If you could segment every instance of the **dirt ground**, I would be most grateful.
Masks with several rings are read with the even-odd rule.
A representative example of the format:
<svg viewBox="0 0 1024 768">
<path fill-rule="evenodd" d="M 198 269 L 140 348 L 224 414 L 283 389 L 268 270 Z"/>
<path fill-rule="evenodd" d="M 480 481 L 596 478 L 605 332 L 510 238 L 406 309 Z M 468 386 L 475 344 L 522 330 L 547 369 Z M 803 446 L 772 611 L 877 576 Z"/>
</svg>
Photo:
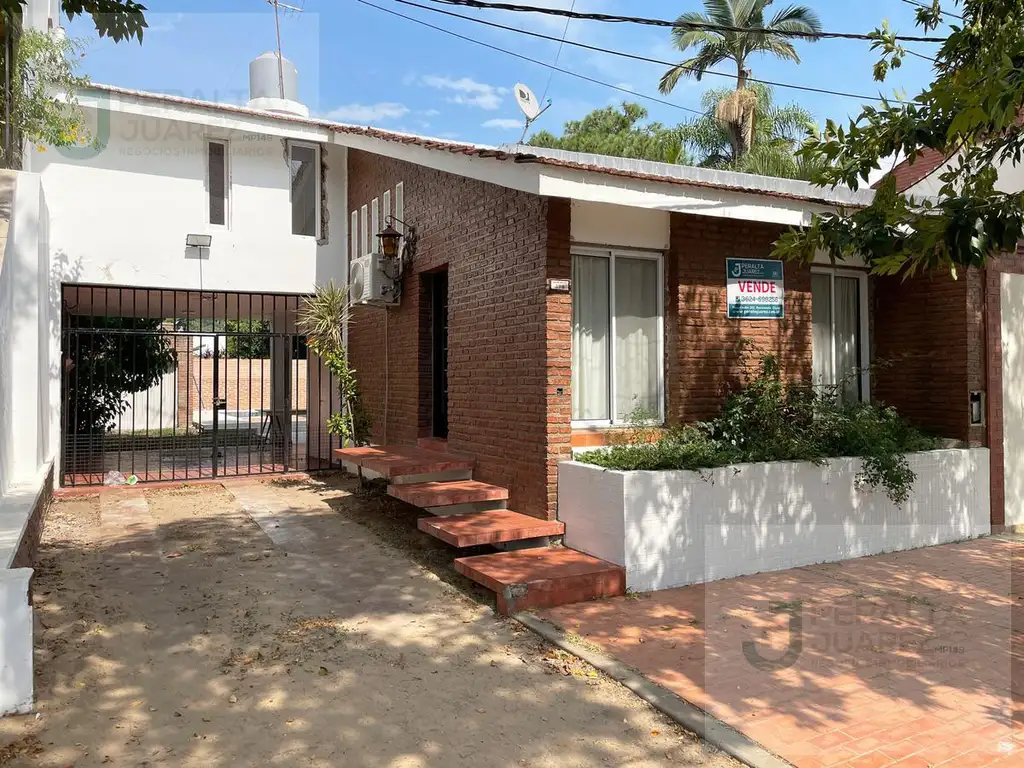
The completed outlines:
<svg viewBox="0 0 1024 768">
<path fill-rule="evenodd" d="M 415 530 L 412 509 L 359 490 L 353 479 L 338 475 L 327 482 L 205 485 L 163 490 L 121 489 L 54 503 L 47 518 L 41 562 L 35 578 L 37 714 L 0 720 L 0 765 L 19 766 L 454 766 L 736 766 L 592 668 L 547 645 L 514 622 L 494 617 L 482 594 L 451 570 L 452 550 Z"/>
</svg>

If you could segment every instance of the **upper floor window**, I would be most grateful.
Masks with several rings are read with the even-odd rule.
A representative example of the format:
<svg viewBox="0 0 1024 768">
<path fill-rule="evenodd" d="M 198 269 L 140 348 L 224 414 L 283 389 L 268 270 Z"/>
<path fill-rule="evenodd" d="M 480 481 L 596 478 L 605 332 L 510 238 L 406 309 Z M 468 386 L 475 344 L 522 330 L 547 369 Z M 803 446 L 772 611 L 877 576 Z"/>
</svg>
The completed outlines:
<svg viewBox="0 0 1024 768">
<path fill-rule="evenodd" d="M 835 390 L 842 401 L 851 402 L 869 399 L 868 363 L 867 286 L 866 274 L 853 271 L 813 268 L 812 273 L 812 364 L 815 383 Z"/>
<path fill-rule="evenodd" d="M 228 169 L 228 146 L 226 141 L 210 140 L 207 145 L 208 215 L 210 225 L 227 226 L 228 216 L 228 196 L 229 192 Z"/>
<path fill-rule="evenodd" d="M 289 144 L 289 160 L 291 180 L 292 234 L 318 237 L 320 210 L 320 194 L 319 151 L 316 145 L 293 142 Z"/>
</svg>

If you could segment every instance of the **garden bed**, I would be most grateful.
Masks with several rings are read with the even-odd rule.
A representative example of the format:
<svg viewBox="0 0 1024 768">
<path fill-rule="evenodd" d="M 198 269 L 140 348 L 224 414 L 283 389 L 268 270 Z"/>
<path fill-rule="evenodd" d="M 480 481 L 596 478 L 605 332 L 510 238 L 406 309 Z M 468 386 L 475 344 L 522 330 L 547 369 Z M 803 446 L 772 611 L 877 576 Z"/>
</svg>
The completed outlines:
<svg viewBox="0 0 1024 768">
<path fill-rule="evenodd" d="M 566 545 L 624 566 L 630 591 L 647 591 L 950 542 L 990 533 L 988 452 L 986 448 L 923 451 L 906 456 L 915 477 L 905 501 L 897 505 L 884 488 L 865 486 L 862 474 L 863 458 L 833 458 L 822 464 L 800 461 L 739 464 L 704 470 L 622 471 L 574 461 L 559 464 L 558 518 L 566 524 Z"/>
</svg>

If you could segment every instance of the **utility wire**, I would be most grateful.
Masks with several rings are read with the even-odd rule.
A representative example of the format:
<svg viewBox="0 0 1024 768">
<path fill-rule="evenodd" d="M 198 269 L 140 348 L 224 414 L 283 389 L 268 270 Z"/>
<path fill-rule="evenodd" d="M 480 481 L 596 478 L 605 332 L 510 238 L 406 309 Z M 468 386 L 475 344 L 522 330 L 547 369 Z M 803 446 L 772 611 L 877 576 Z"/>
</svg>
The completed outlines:
<svg viewBox="0 0 1024 768">
<path fill-rule="evenodd" d="M 562 36 L 552 65 L 557 65 L 559 61 L 565 42 L 569 26 L 572 20 L 571 18 L 567 18 L 564 27 Z M 549 69 L 549 76 L 540 102 L 542 105 L 546 98 L 553 79 L 554 72 L 554 68 Z M 576 0 L 572 0 L 570 11 L 575 9 Z"/>
<path fill-rule="evenodd" d="M 873 41 L 877 38 L 869 34 L 857 33 L 825 32 L 782 31 L 760 28 L 752 28 L 697 22 L 682 22 L 674 20 L 596 13 L 584 13 L 559 9 L 500 2 L 486 2 L 482 0 L 430 0 L 436 3 L 488 10 L 501 10 L 515 12 L 560 16 L 575 19 L 614 23 L 631 23 L 643 25 L 702 31 L 750 33 L 763 33 L 767 35 L 816 39 L 845 39 Z M 896 35 L 895 40 L 910 42 L 945 43 L 945 38 L 918 36 L 904 36 Z"/>
<path fill-rule="evenodd" d="M 929 10 L 931 10 L 931 6 L 918 0 L 901 0 L 906 4 Z M 947 11 L 942 10 L 940 9 L 938 14 L 948 16 L 955 19 L 964 20 L 963 16 Z"/>
<path fill-rule="evenodd" d="M 393 0 L 400 4 L 491 27 L 550 41 L 560 42 L 559 38 L 528 30 L 504 25 L 478 18 L 467 16 L 414 2 L 410 0 Z M 885 101 L 881 96 L 870 96 L 821 88 L 786 83 L 748 77 L 746 81 L 760 83 L 768 86 L 870 101 Z M 565 40 L 564 44 L 596 52 L 668 67 L 680 66 L 675 62 L 671 62 L 626 52 L 603 48 L 571 40 Z M 706 70 L 702 74 L 735 79 L 735 74 Z M 417 19 L 392 11 L 387 12 L 421 23 L 426 23 Z M 455 34 L 444 28 L 427 25 L 450 34 Z M 699 72 L 693 67 L 682 67 L 688 71 Z M 468 38 L 463 38 L 486 46 L 487 44 Z M 662 103 L 669 103 L 659 100 L 653 99 Z M 356 0 L 367 5 L 363 0 Z M 511 54 L 523 58 L 518 54 Z"/>
<path fill-rule="evenodd" d="M 466 36 L 445 28 L 376 4 L 367 0 L 355 0 L 359 3 L 451 36 L 549 69 L 598 85 L 604 86 L 629 95 L 700 116 L 705 115 L 701 111 L 679 105 L 672 102 L 615 85 L 532 58 L 519 53 Z M 522 31 L 512 28 L 507 28 L 513 31 Z M 557 41 L 559 38 L 547 38 Z"/>
</svg>

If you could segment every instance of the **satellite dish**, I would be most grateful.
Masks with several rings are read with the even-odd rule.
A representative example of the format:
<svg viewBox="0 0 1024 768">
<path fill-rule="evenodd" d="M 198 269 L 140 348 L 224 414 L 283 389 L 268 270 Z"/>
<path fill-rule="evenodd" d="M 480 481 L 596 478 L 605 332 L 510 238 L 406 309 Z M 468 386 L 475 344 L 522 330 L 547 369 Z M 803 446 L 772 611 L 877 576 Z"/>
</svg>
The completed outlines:
<svg viewBox="0 0 1024 768">
<path fill-rule="evenodd" d="M 524 84 L 520 83 L 516 83 L 514 87 L 515 97 L 518 104 L 526 119 L 523 133 L 519 143 L 522 144 L 531 125 L 534 121 L 550 107 L 551 103 L 549 99 L 546 105 L 542 108 L 538 100 L 532 90 Z"/>
<path fill-rule="evenodd" d="M 517 83 L 514 87 L 516 101 L 529 123 L 534 120 L 541 114 L 541 108 L 535 95 L 529 87 L 521 83 Z"/>
</svg>

